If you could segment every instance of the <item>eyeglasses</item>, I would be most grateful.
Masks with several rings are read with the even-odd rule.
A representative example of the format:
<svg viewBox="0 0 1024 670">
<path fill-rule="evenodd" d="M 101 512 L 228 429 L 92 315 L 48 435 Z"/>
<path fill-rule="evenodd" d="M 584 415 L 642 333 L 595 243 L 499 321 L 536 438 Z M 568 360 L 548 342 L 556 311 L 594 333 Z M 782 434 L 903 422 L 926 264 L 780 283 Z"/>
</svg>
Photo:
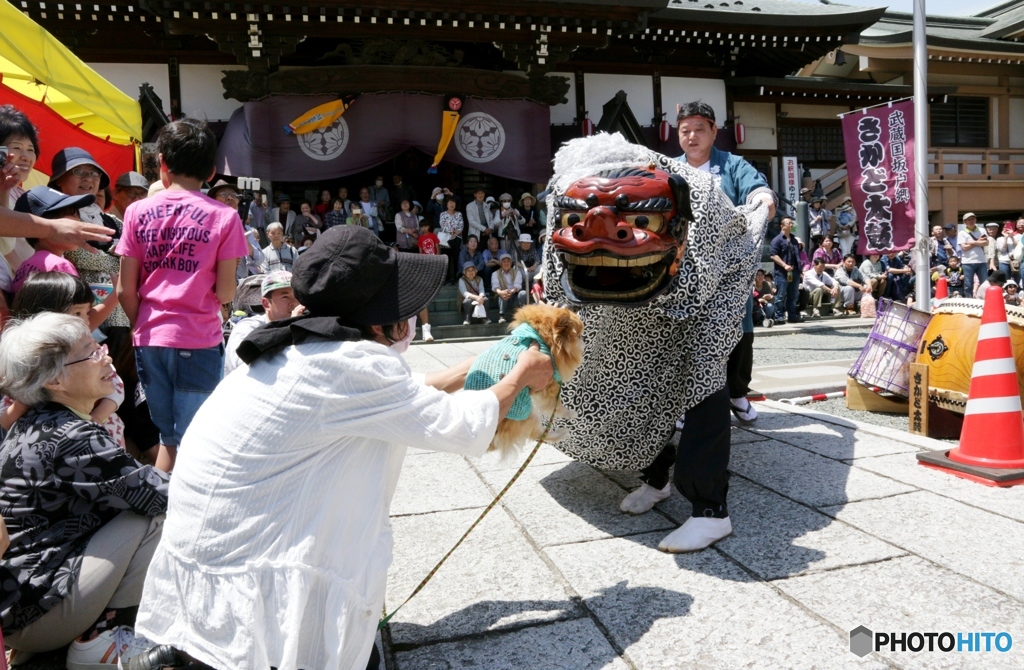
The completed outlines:
<svg viewBox="0 0 1024 670">
<path fill-rule="evenodd" d="M 79 167 L 71 170 L 73 175 L 81 179 L 91 179 L 96 180 L 100 178 L 101 174 L 98 170 L 92 169 L 88 169 Z"/>
<path fill-rule="evenodd" d="M 66 363 L 65 367 L 90 360 L 92 361 L 99 362 L 108 355 L 108 349 L 107 345 L 103 344 L 96 349 L 87 357 Z"/>
</svg>

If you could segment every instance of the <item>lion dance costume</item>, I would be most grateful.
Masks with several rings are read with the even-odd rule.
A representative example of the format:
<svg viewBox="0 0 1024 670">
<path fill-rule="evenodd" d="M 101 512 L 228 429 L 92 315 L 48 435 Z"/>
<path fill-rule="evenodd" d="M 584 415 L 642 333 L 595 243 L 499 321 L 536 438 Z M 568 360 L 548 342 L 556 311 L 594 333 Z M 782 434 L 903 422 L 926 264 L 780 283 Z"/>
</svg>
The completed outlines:
<svg viewBox="0 0 1024 670">
<path fill-rule="evenodd" d="M 569 429 L 569 437 L 554 446 L 571 457 L 604 469 L 641 469 L 650 465 L 672 436 L 676 419 L 726 386 L 726 360 L 741 336 L 741 320 L 759 259 L 767 220 L 767 206 L 736 208 L 713 182 L 713 176 L 614 135 L 602 134 L 569 142 L 556 154 L 547 203 L 549 245 L 545 254 L 546 300 L 571 304 L 584 321 L 585 363 L 562 391 L 562 400 L 578 417 L 559 423 Z"/>
</svg>

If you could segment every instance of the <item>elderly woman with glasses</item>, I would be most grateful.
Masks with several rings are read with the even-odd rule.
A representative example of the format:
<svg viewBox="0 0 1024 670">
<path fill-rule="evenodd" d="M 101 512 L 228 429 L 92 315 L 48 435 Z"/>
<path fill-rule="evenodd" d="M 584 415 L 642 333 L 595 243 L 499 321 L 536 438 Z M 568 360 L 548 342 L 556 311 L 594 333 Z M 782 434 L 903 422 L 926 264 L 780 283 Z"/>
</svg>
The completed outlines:
<svg viewBox="0 0 1024 670">
<path fill-rule="evenodd" d="M 145 643 L 134 636 L 133 627 L 147 568 L 158 541 L 167 504 L 168 475 L 134 460 L 88 415 L 97 401 L 113 392 L 115 373 L 105 348 L 96 343 L 82 320 L 70 315 L 48 312 L 8 325 L 0 342 L 0 391 L 30 408 L 13 426 L 0 447 L 0 510 L 10 535 L 10 545 L 0 562 L 0 620 L 7 647 L 20 653 L 51 651 L 71 644 L 66 665 L 71 670 L 85 670 L 119 657 L 123 663 Z"/>
</svg>

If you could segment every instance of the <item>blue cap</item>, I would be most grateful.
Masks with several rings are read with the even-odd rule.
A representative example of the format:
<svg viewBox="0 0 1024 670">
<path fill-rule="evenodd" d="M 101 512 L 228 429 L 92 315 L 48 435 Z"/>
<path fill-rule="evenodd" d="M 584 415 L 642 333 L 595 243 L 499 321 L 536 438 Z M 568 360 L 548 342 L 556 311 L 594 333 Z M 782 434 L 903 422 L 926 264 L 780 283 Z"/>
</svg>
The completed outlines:
<svg viewBox="0 0 1024 670">
<path fill-rule="evenodd" d="M 53 186 L 58 179 L 71 170 L 82 165 L 92 165 L 100 171 L 100 189 L 106 189 L 110 183 L 110 179 L 106 172 L 92 156 L 86 150 L 76 147 L 70 147 L 61 150 L 55 154 L 51 162 L 51 179 L 48 185 Z"/>
<path fill-rule="evenodd" d="M 96 197 L 90 194 L 70 196 L 47 186 L 36 186 L 20 196 L 14 206 L 15 211 L 27 213 L 46 218 L 48 214 L 70 207 L 80 208 L 93 204 Z"/>
</svg>

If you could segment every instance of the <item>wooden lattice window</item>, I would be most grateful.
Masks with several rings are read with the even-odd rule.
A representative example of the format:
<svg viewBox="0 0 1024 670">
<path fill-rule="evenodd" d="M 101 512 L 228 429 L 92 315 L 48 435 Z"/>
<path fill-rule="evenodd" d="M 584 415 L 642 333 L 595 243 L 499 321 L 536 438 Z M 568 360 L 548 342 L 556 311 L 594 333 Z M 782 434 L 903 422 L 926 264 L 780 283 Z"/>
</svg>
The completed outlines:
<svg viewBox="0 0 1024 670">
<path fill-rule="evenodd" d="M 845 161 L 842 128 L 838 123 L 825 125 L 806 123 L 797 120 L 793 122 L 800 125 L 783 125 L 779 127 L 780 148 L 783 156 L 796 156 L 803 164 L 816 163 L 839 164 Z"/>
<path fill-rule="evenodd" d="M 930 116 L 931 145 L 935 147 L 963 147 L 984 148 L 990 146 L 989 98 L 952 96 L 943 101 L 932 102 L 929 106 Z"/>
</svg>

